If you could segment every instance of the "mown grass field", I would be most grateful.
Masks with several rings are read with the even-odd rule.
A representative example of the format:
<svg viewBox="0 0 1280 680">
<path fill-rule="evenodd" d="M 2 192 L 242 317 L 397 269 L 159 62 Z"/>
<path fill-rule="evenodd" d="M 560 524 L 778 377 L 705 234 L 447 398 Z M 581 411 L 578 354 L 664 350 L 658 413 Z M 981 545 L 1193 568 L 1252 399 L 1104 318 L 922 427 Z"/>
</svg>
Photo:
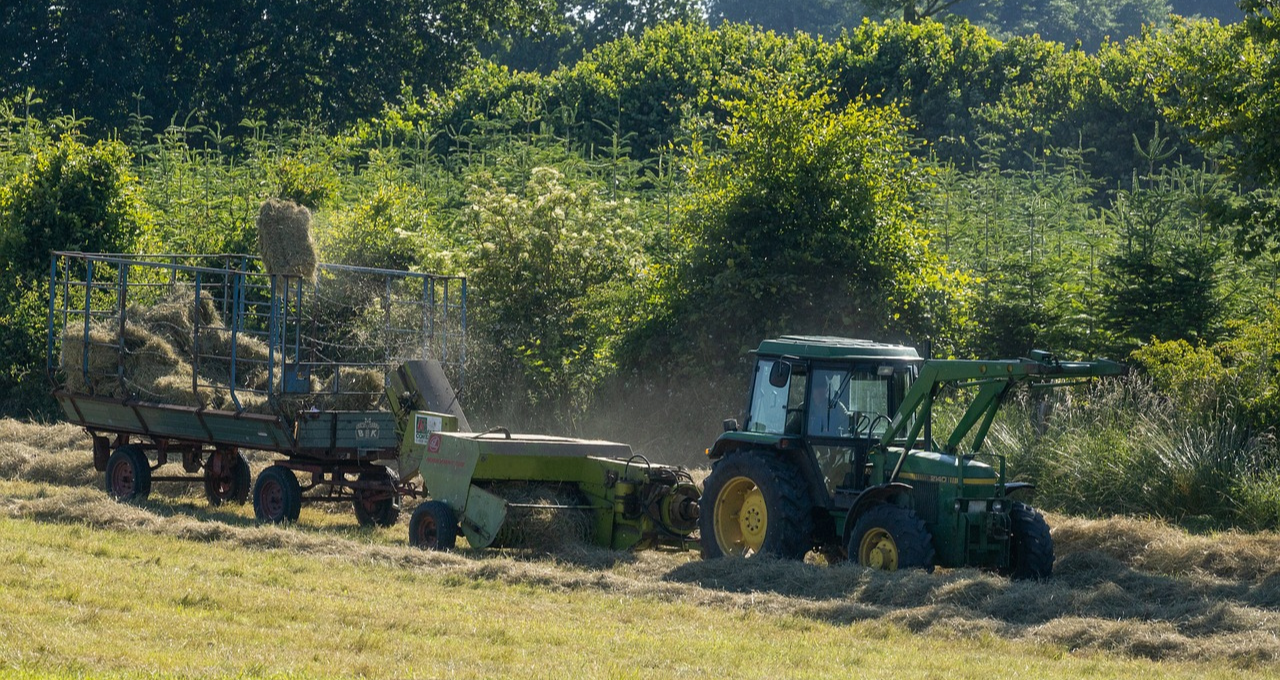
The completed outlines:
<svg viewBox="0 0 1280 680">
<path fill-rule="evenodd" d="M 23 677 L 806 677 L 990 678 L 995 677 L 1264 677 L 1280 675 L 1280 537 L 1269 533 L 1190 535 L 1162 524 L 1117 518 L 1099 521 L 1052 517 L 1059 548 L 1058 577 L 1049 584 L 1015 583 L 969 570 L 880 574 L 854 567 L 772 562 L 703 562 L 689 555 L 612 553 L 578 548 L 554 556 L 495 552 L 427 553 L 404 547 L 404 525 L 377 531 L 359 529 L 348 508 L 307 507 L 297 527 L 257 527 L 245 506 L 212 510 L 197 496 L 159 494 L 137 506 L 114 503 L 97 489 L 82 435 L 67 427 L 47 428 L 0 420 L 0 677 Z"/>
</svg>

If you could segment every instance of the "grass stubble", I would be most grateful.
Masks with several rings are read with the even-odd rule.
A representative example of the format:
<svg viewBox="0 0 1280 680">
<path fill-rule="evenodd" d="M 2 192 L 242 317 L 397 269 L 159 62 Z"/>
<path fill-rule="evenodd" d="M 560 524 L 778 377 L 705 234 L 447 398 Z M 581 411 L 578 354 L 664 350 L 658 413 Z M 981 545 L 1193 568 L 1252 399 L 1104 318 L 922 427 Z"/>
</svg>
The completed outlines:
<svg viewBox="0 0 1280 680">
<path fill-rule="evenodd" d="M 620 553 L 576 546 L 549 554 L 526 551 L 423 552 L 404 546 L 404 528 L 359 530 L 347 507 L 310 506 L 295 527 L 255 526 L 249 507 L 209 508 L 194 490 L 162 493 L 137 506 L 113 502 L 99 489 L 83 432 L 69 425 L 44 426 L 0 419 L 0 549 L 0 675 L 481 677 L 577 675 L 612 677 L 713 673 L 735 677 L 828 677 L 856 669 L 905 677 L 976 677 L 1016 670 L 1038 676 L 1197 677 L 1272 676 L 1280 656 L 1280 535 L 1225 532 L 1196 536 L 1161 522 L 1120 517 L 1093 520 L 1050 515 L 1059 557 L 1052 582 L 1013 582 L 974 570 L 880 573 L 853 566 L 771 561 L 708 561 L 667 553 Z"/>
</svg>

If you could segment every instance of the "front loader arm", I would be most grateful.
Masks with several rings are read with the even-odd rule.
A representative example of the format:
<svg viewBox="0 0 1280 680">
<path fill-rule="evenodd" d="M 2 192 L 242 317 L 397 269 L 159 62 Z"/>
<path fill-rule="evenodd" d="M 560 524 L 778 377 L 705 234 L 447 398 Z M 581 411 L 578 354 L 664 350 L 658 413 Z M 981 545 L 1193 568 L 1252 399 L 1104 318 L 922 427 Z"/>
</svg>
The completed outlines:
<svg viewBox="0 0 1280 680">
<path fill-rule="evenodd" d="M 934 400 L 943 385 L 976 386 L 979 390 L 947 440 L 944 452 L 954 454 L 965 437 L 977 427 L 972 446 L 974 452 L 980 448 L 1003 399 L 1015 382 L 1034 381 L 1039 385 L 1058 386 L 1069 384 L 1069 379 L 1123 374 L 1127 370 L 1123 365 L 1104 359 L 1086 362 L 1062 362 L 1043 352 L 1032 352 L 1032 358 L 986 361 L 964 360 L 928 360 L 922 365 L 919 375 L 905 396 L 899 409 L 880 439 L 880 445 L 886 447 L 906 434 L 907 450 L 916 442 L 932 408 Z"/>
</svg>

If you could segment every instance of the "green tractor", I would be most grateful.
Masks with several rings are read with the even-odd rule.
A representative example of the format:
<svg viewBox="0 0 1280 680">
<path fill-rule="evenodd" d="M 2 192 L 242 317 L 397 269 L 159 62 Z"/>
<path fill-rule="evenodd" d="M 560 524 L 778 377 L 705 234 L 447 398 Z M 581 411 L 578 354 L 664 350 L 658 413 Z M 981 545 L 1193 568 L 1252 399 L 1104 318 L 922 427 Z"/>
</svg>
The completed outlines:
<svg viewBox="0 0 1280 680">
<path fill-rule="evenodd" d="M 1055 556 L 1049 528 L 1041 514 L 1017 498 L 1033 485 L 1007 481 L 1003 456 L 981 452 L 981 445 L 1003 398 L 1020 382 L 1044 386 L 1078 383 L 1083 378 L 1124 373 L 1124 367 L 1111 361 L 1066 362 L 1039 351 L 1026 359 L 991 361 L 925 360 L 911 347 L 832 337 L 787 336 L 762 342 L 757 350 L 745 422 L 725 421 L 725 431 L 707 452 L 714 465 L 704 484 L 699 524 L 703 557 L 770 555 L 795 560 L 815 549 L 831 562 L 847 559 L 878 569 L 979 567 L 1025 580 L 1050 577 Z M 933 443 L 931 420 L 934 399 L 945 385 L 971 388 L 972 398 L 945 442 Z"/>
</svg>

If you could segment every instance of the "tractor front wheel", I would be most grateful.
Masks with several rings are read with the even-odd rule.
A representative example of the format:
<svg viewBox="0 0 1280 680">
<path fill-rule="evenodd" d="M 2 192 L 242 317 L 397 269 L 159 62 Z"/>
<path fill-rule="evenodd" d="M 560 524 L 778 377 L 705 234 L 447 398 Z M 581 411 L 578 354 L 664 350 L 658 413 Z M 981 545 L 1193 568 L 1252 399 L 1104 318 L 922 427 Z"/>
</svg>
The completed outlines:
<svg viewBox="0 0 1280 680">
<path fill-rule="evenodd" d="M 865 567 L 887 571 L 911 568 L 933 569 L 935 554 L 930 536 L 923 521 L 910 509 L 885 503 L 871 507 L 856 520 L 847 548 L 848 558 Z"/>
<path fill-rule="evenodd" d="M 810 496 L 797 469 L 774 454 L 763 451 L 749 451 L 732 454 L 717 462 L 706 480 L 700 502 L 699 524 L 703 558 L 767 556 L 801 560 L 814 544 L 814 523 Z"/>
<path fill-rule="evenodd" d="M 453 510 L 442 501 L 427 501 L 420 504 L 412 515 L 409 524 L 409 541 L 411 546 L 427 550 L 453 550 L 456 544 L 457 528 L 457 518 Z"/>
<path fill-rule="evenodd" d="M 1033 508 L 1021 502 L 1013 502 L 1010 512 L 1011 528 L 1010 547 L 1010 566 L 1005 574 L 1016 580 L 1043 580 L 1051 577 L 1055 557 L 1053 542 L 1048 524 L 1040 513 Z"/>
</svg>

